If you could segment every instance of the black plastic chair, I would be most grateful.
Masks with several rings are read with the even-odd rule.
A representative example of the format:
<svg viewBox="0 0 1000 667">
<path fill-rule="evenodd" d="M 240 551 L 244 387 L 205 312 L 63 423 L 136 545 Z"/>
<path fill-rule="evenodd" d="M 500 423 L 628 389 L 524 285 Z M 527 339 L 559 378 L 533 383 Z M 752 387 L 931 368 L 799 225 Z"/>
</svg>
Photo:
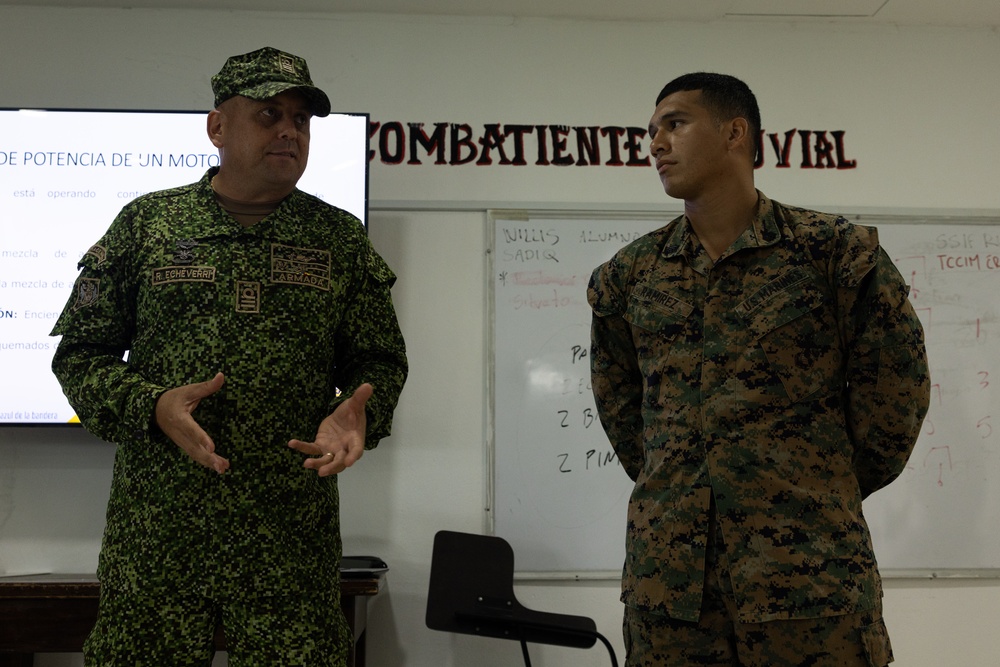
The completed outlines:
<svg viewBox="0 0 1000 667">
<path fill-rule="evenodd" d="M 600 639 L 609 651 L 613 667 L 617 667 L 617 658 L 608 640 L 598 633 L 594 621 L 588 617 L 542 612 L 526 608 L 516 600 L 513 589 L 514 553 L 508 542 L 498 537 L 446 531 L 435 534 L 425 623 L 429 629 L 520 641 L 526 667 L 531 667 L 527 647 L 528 642 L 589 649 Z"/>
</svg>

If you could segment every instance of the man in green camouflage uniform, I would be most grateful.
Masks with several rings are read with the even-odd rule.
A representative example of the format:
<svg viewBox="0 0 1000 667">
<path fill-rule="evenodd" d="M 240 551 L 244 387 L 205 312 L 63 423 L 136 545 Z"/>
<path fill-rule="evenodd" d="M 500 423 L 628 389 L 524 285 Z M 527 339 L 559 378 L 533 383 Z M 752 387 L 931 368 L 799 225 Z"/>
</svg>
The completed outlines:
<svg viewBox="0 0 1000 667">
<path fill-rule="evenodd" d="M 904 469 L 929 403 L 929 380 L 921 325 L 907 299 L 908 288 L 879 244 L 875 230 L 851 224 L 842 218 L 782 205 L 755 190 L 753 161 L 759 148 L 760 121 L 755 98 L 743 82 L 728 76 L 702 73 L 680 77 L 663 88 L 650 123 L 651 152 L 666 193 L 685 202 L 685 215 L 627 246 L 593 273 L 588 294 L 592 310 L 592 382 L 601 420 L 624 468 L 635 482 L 629 505 L 623 587 L 627 665 L 649 667 L 708 665 L 881 667 L 893 659 L 881 612 L 882 589 L 861 500 L 890 482 Z"/>
<path fill-rule="evenodd" d="M 395 276 L 371 246 L 359 219 L 295 188 L 308 158 L 310 117 L 329 115 L 329 98 L 312 84 L 304 59 L 267 48 L 230 59 L 212 82 L 217 107 L 208 116 L 208 136 L 220 152 L 220 163 L 195 184 L 146 195 L 128 204 L 83 259 L 74 291 L 52 334 L 62 336 L 52 367 L 87 430 L 118 445 L 99 571 L 102 593 L 99 620 L 85 647 L 86 665 L 207 665 L 211 662 L 213 630 L 219 620 L 224 624 L 231 665 L 344 665 L 351 638 L 339 602 L 339 506 L 336 475 L 389 434 L 392 414 L 407 373 L 405 350 L 389 292 Z"/>
</svg>

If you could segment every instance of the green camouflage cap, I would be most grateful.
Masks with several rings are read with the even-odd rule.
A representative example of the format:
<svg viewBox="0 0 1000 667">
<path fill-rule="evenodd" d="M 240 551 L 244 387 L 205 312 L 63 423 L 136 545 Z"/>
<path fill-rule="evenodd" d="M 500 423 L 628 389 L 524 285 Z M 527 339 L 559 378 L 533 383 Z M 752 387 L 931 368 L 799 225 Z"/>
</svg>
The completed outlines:
<svg viewBox="0 0 1000 667">
<path fill-rule="evenodd" d="M 265 47 L 249 53 L 230 57 L 218 74 L 212 77 L 212 88 L 215 95 L 215 106 L 234 96 L 240 95 L 255 100 L 266 100 L 287 90 L 294 89 L 300 90 L 306 97 L 315 116 L 324 117 L 330 113 L 331 105 L 328 96 L 321 90 L 313 85 L 306 62 L 303 58 L 269 47 Z"/>
</svg>

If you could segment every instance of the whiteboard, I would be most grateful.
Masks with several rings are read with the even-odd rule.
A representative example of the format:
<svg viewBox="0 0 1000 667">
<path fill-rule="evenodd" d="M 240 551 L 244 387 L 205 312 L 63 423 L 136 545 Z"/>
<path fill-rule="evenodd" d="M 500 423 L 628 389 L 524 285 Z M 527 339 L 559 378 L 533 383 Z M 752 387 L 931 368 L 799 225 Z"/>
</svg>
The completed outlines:
<svg viewBox="0 0 1000 667">
<path fill-rule="evenodd" d="M 921 434 L 904 472 L 894 483 L 872 495 L 864 504 L 878 560 L 883 570 L 911 571 L 944 574 L 1000 569 L 1000 344 L 1000 220 L 981 220 L 975 225 L 959 219 L 926 219 L 900 224 L 898 219 L 874 216 L 856 216 L 859 223 L 877 226 L 881 242 L 911 288 L 911 300 L 925 331 L 932 386 L 931 403 Z"/>
<path fill-rule="evenodd" d="M 491 497 L 489 509 L 493 532 L 512 543 L 518 572 L 562 576 L 617 576 L 623 564 L 627 501 L 632 484 L 617 460 L 599 422 L 589 380 L 590 311 L 585 292 L 592 270 L 629 241 L 668 222 L 680 212 L 635 213 L 490 211 L 490 347 Z M 853 215 L 852 221 L 878 226 L 882 243 L 912 288 L 912 301 L 925 328 L 933 389 L 932 402 L 924 428 L 904 473 L 895 483 L 871 496 L 864 504 L 880 567 L 885 574 L 1000 575 L 1000 316 L 1000 219 Z"/>
<path fill-rule="evenodd" d="M 511 214 L 492 214 L 492 272 L 493 471 L 493 521 L 495 534 L 508 540 L 514 549 L 516 570 L 532 572 L 620 572 L 624 559 L 626 509 L 632 483 L 619 464 L 598 419 L 590 382 L 590 310 L 585 293 L 591 272 L 626 243 L 665 224 L 677 214 L 636 215 L 566 214 L 549 217 L 539 212 L 518 220 Z"/>
</svg>

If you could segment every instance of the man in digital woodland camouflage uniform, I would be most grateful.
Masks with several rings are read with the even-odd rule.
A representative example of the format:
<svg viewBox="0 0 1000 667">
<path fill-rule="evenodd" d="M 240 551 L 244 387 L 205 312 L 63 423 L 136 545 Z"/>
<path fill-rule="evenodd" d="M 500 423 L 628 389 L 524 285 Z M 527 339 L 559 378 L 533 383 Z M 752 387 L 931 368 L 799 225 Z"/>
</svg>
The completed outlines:
<svg viewBox="0 0 1000 667">
<path fill-rule="evenodd" d="M 99 620 L 85 647 L 85 664 L 169 667 L 210 664 L 215 623 L 224 623 L 231 665 L 343 665 L 350 641 L 339 603 L 339 507 L 336 476 L 389 433 L 392 414 L 408 368 L 390 293 L 394 275 L 372 248 L 358 219 L 295 188 L 307 164 L 310 118 L 330 113 L 329 97 L 313 85 L 304 59 L 267 48 L 231 58 L 212 80 L 217 108 L 209 113 L 206 129 L 222 160 L 197 183 L 140 197 L 126 206 L 101 240 L 86 253 L 74 293 L 52 333 L 63 335 L 52 366 L 86 429 L 118 445 L 99 572 L 102 588 Z"/>
<path fill-rule="evenodd" d="M 753 94 L 741 81 L 723 75 L 695 74 L 680 77 L 662 89 L 650 122 L 651 154 L 667 195 L 684 200 L 684 215 L 626 247 L 594 272 L 588 292 L 592 310 L 592 382 L 602 422 L 622 464 L 635 483 L 629 504 L 622 594 L 627 665 L 649 667 L 713 665 L 845 667 L 882 666 L 893 660 L 881 614 L 881 584 L 861 501 L 902 472 L 928 407 L 929 381 L 921 326 L 907 298 L 908 288 L 879 245 L 875 231 L 832 216 L 778 204 L 754 189 L 753 166 L 760 135 L 759 111 Z"/>
</svg>

